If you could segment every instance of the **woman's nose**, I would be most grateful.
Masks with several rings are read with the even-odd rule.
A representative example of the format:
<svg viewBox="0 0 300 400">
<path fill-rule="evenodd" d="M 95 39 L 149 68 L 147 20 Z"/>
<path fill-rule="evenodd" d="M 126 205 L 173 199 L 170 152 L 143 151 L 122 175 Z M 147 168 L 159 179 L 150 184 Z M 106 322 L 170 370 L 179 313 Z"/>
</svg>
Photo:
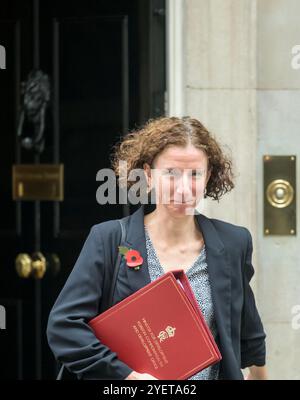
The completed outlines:
<svg viewBox="0 0 300 400">
<path fill-rule="evenodd" d="M 181 196 L 181 201 L 183 202 L 187 202 L 192 200 L 192 196 L 191 179 L 187 176 L 182 175 L 184 176 L 180 177 L 176 183 L 175 193 L 179 195 L 177 196 Z"/>
</svg>

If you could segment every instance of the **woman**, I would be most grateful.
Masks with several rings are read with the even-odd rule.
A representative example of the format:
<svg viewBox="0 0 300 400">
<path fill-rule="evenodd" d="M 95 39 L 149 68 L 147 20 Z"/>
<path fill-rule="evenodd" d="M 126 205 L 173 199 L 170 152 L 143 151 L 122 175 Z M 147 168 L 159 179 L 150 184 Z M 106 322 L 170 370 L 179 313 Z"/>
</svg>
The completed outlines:
<svg viewBox="0 0 300 400">
<path fill-rule="evenodd" d="M 142 169 L 147 185 L 147 192 L 156 205 L 149 210 L 143 203 L 131 216 L 125 218 L 127 233 L 125 244 L 140 252 L 144 262 L 138 273 L 127 267 L 125 262 L 121 263 L 114 296 L 114 303 L 120 301 L 169 270 L 181 268 L 185 270 L 199 305 L 222 354 L 222 361 L 188 378 L 192 380 L 205 379 L 244 379 L 241 369 L 249 367 L 250 372 L 246 379 L 266 379 L 265 356 L 265 333 L 256 306 L 254 296 L 249 283 L 254 273 L 251 261 L 252 253 L 252 240 L 250 232 L 245 228 L 222 221 L 208 218 L 197 211 L 204 196 L 218 200 L 233 188 L 231 161 L 223 154 L 217 142 L 199 121 L 190 117 L 176 118 L 162 117 L 148 122 L 142 129 L 127 134 L 116 146 L 112 164 L 121 186 L 133 187 L 134 182 L 127 179 L 133 170 Z M 110 220 L 93 226 L 72 272 L 50 314 L 47 332 L 49 344 L 57 358 L 81 379 L 157 379 L 153 376 L 135 371 L 118 359 L 117 354 L 99 342 L 88 327 L 86 323 L 98 313 L 104 269 L 113 267 L 104 265 L 105 248 L 114 251 L 119 236 L 116 221 Z"/>
</svg>

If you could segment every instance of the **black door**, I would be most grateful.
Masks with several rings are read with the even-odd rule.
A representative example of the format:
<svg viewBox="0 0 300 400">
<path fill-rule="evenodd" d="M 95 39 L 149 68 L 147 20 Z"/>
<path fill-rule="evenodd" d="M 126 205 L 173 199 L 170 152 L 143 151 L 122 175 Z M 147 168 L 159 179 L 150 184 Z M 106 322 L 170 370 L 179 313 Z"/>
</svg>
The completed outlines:
<svg viewBox="0 0 300 400">
<path fill-rule="evenodd" d="M 0 269 L 0 307 L 2 321 L 0 327 L 1 379 L 42 379 L 55 377 L 57 368 L 54 358 L 48 347 L 45 332 L 49 311 L 72 268 L 90 228 L 93 224 L 127 215 L 134 210 L 128 205 L 99 205 L 96 200 L 96 191 L 99 184 L 96 180 L 97 170 L 110 167 L 110 153 L 114 144 L 125 132 L 138 126 L 149 118 L 164 114 L 165 82 L 165 0 L 62 1 L 40 2 L 36 0 L 2 0 L 0 4 L 0 45 L 6 50 L 6 69 L 0 69 L 0 127 L 1 135 L 0 202 L 0 234 L 1 238 Z M 62 201 L 32 200 L 12 200 L 12 166 L 21 164 L 62 164 L 64 169 L 64 196 Z M 25 111 L 20 121 L 24 97 L 21 84 L 35 78 L 30 87 L 33 93 L 38 81 L 44 89 L 43 96 L 50 95 L 45 114 L 37 121 Z M 15 260 L 20 253 L 27 254 L 31 262 L 40 252 L 46 261 L 46 272 L 38 277 L 32 273 L 26 278 L 20 276 L 15 269 Z M 44 123 L 44 130 L 41 129 L 41 119 Z"/>
</svg>

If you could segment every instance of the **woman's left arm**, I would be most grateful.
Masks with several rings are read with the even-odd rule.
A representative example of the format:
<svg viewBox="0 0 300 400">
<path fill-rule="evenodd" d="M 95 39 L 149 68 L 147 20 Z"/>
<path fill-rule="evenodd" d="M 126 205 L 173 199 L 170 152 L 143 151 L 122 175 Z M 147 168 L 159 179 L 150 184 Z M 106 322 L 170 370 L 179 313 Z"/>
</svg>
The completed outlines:
<svg viewBox="0 0 300 400">
<path fill-rule="evenodd" d="M 247 246 L 245 258 L 245 262 L 243 266 L 243 274 L 244 303 L 242 312 L 241 335 L 241 368 L 243 369 L 248 367 L 250 370 L 249 379 L 266 379 L 266 369 L 265 365 L 266 357 L 266 351 L 265 340 L 266 336 L 260 316 L 257 309 L 253 292 L 250 285 L 250 282 L 254 274 L 254 269 L 252 263 L 252 257 L 253 247 L 251 234 L 248 229 L 245 228 L 247 237 Z"/>
</svg>

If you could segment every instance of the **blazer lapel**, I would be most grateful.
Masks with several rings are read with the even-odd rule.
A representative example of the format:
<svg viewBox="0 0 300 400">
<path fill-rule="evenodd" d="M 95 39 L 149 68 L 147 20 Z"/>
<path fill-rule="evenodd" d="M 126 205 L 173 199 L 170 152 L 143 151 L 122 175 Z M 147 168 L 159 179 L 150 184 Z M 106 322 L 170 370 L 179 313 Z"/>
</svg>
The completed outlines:
<svg viewBox="0 0 300 400">
<path fill-rule="evenodd" d="M 204 239 L 206 250 L 207 263 L 210 283 L 215 316 L 219 335 L 222 342 L 231 337 L 231 269 L 227 258 L 227 254 L 222 241 L 218 233 L 210 219 L 199 213 L 196 218 L 202 232 Z"/>
<path fill-rule="evenodd" d="M 215 313 L 216 322 L 220 338 L 231 337 L 231 328 L 230 324 L 231 318 L 231 272 L 223 242 L 221 240 L 218 233 L 210 220 L 201 213 L 195 216 L 198 224 L 203 235 L 206 248 L 206 255 L 213 302 Z M 126 266 L 126 260 L 122 259 L 120 268 L 125 268 L 127 273 L 128 282 L 133 292 L 138 290 L 151 282 L 151 280 L 148 269 L 146 243 L 144 228 L 144 216 L 145 208 L 142 204 L 128 219 L 126 240 L 124 241 L 124 245 L 135 250 L 138 250 L 143 258 L 143 264 L 139 270 L 135 270 Z"/>
<path fill-rule="evenodd" d="M 139 209 L 132 214 L 128 219 L 127 232 L 126 239 L 124 242 L 124 246 L 131 248 L 135 250 L 139 251 L 143 259 L 143 263 L 140 269 L 136 270 L 127 266 L 125 258 L 123 258 L 119 268 L 125 268 L 127 273 L 128 282 L 133 292 L 134 292 L 145 286 L 147 284 L 151 282 L 151 279 L 149 273 L 147 259 L 146 241 L 144 229 L 144 204 Z"/>
</svg>

